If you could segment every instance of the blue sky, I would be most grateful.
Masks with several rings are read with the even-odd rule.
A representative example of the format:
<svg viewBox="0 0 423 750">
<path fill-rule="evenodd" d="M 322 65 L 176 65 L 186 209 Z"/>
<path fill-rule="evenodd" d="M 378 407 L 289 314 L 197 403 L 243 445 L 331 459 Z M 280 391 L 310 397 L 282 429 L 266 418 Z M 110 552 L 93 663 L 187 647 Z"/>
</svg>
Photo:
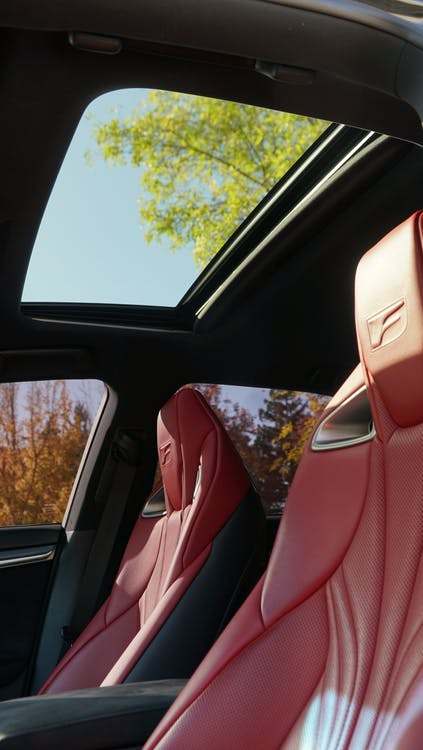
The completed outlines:
<svg viewBox="0 0 423 750">
<path fill-rule="evenodd" d="M 110 167 L 98 156 L 91 167 L 87 165 L 83 154 L 95 145 L 91 136 L 93 121 L 84 116 L 72 140 L 47 206 L 36 240 L 23 293 L 23 301 L 120 303 L 154 305 L 175 305 L 198 275 L 192 256 L 191 247 L 182 248 L 175 253 L 170 253 L 164 240 L 161 244 L 147 244 L 139 220 L 137 200 L 140 196 L 139 171 L 129 166 Z M 107 93 L 100 97 L 88 107 L 87 111 L 103 122 L 110 118 L 112 108 L 118 107 L 120 116 L 129 115 L 147 92 L 137 89 Z"/>
<path fill-rule="evenodd" d="M 191 247 L 184 248 L 174 253 L 170 252 L 164 240 L 162 244 L 146 243 L 140 223 L 137 202 L 140 196 L 139 171 L 129 166 L 111 167 L 98 155 L 89 167 L 84 155 L 88 149 L 93 150 L 94 142 L 92 137 L 93 119 L 107 121 L 118 107 L 119 116 L 129 115 L 148 92 L 138 89 L 110 92 L 100 97 L 89 106 L 76 131 L 50 197 L 34 246 L 23 295 L 23 301 L 58 301 L 169 305 L 175 305 L 199 273 L 193 261 Z M 242 403 L 256 417 L 266 395 L 265 389 L 243 388 L 224 386 L 223 397 Z M 89 391 L 91 397 L 82 399 L 90 404 L 93 418 L 104 386 L 96 381 L 86 382 L 75 381 L 69 384 L 72 397 L 76 400 Z"/>
</svg>

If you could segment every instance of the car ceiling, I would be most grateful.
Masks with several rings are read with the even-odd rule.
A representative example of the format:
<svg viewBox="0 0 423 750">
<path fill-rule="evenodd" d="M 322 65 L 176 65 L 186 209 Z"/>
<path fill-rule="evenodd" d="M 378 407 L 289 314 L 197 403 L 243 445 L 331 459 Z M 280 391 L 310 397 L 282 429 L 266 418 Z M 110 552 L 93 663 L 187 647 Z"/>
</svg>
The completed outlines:
<svg viewBox="0 0 423 750">
<path fill-rule="evenodd" d="M 203 381 L 291 387 L 331 393 L 357 362 L 353 315 L 353 282 L 355 266 L 360 255 L 394 225 L 423 205 L 422 154 L 420 147 L 396 138 L 421 141 L 422 85 L 423 53 L 416 45 L 416 28 L 392 25 L 392 18 L 364 25 L 364 3 L 337 3 L 334 16 L 334 3 L 315 3 L 320 13 L 309 10 L 310 3 L 271 3 L 255 0 L 215 0 L 208 2 L 150 0 L 141 6 L 134 0 L 65 0 L 58 3 L 9 0 L 0 8 L 1 62 L 0 89 L 4 112 L 0 125 L 0 151 L 3 177 L 0 187 L 0 322 L 2 379 L 69 375 L 101 377 L 120 393 L 124 419 L 132 419 L 135 402 L 152 416 L 167 396 L 184 382 Z M 20 298 L 30 253 L 38 225 L 61 161 L 83 110 L 95 96 L 109 89 L 134 86 L 159 87 L 232 99 L 325 118 L 397 136 L 377 139 L 366 155 L 348 170 L 342 170 L 273 242 L 271 252 L 258 258 L 191 331 L 142 324 L 132 327 L 40 320 L 21 313 Z M 70 46 L 69 30 L 111 35 L 122 38 L 123 52 L 110 57 Z M 273 61 L 293 75 L 284 85 L 255 71 L 255 60 Z M 296 69 L 312 70 L 312 84 L 306 87 L 296 81 Z"/>
</svg>

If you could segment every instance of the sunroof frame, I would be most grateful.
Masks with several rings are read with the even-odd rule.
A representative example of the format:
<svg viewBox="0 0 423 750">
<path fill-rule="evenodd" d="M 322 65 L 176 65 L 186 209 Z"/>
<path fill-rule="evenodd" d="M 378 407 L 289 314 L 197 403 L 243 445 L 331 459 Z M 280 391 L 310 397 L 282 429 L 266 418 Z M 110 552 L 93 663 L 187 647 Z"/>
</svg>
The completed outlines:
<svg viewBox="0 0 423 750">
<path fill-rule="evenodd" d="M 57 309 L 58 314 L 61 309 L 67 317 L 67 312 L 71 307 L 75 313 L 85 307 L 100 310 L 115 308 L 119 307 L 122 311 L 127 308 L 129 315 L 124 314 L 117 317 L 128 320 L 132 317 L 129 312 L 129 308 L 136 309 L 150 310 L 154 309 L 158 313 L 158 317 L 162 318 L 168 310 L 176 310 L 182 307 L 193 295 L 197 294 L 197 290 L 203 287 L 209 278 L 213 276 L 216 268 L 224 261 L 226 262 L 228 254 L 232 253 L 239 246 L 244 234 L 249 233 L 253 230 L 262 211 L 267 211 L 268 208 L 275 199 L 277 193 L 284 181 L 284 174 L 281 181 L 280 179 L 267 195 L 265 195 L 249 216 L 234 231 L 215 254 L 195 279 L 190 283 L 192 278 L 187 280 L 190 284 L 187 289 L 183 291 L 182 296 L 177 302 L 172 299 L 168 305 L 165 300 L 156 305 L 155 301 L 144 303 L 141 299 L 140 302 L 127 300 L 106 300 L 90 301 L 87 289 L 76 290 L 76 294 L 74 298 L 72 290 L 75 286 L 74 283 L 61 297 L 61 293 L 50 296 L 51 292 L 46 288 L 44 298 L 44 293 L 36 290 L 35 286 L 27 292 L 25 288 L 30 278 L 32 284 L 37 283 L 35 274 L 32 271 L 31 264 L 34 258 L 37 258 L 37 263 L 39 267 L 38 274 L 40 274 L 41 263 L 45 263 L 44 256 L 37 252 L 38 249 L 36 245 L 31 255 L 21 301 L 21 308 L 28 311 L 30 308 L 39 309 Z M 330 125 L 305 152 L 309 159 L 321 142 L 326 140 L 326 134 L 334 129 Z M 56 185 L 52 191 L 48 202 L 40 225 L 39 230 L 48 226 L 50 221 L 50 200 L 56 193 Z M 67 164 L 68 176 L 66 185 L 69 183 L 69 165 L 73 162 L 66 159 L 68 155 L 66 153 L 62 166 Z M 82 243 L 78 241 L 79 237 L 73 238 L 73 246 L 82 247 Z M 81 122 L 91 106 L 97 101 L 97 97 L 85 110 L 80 121 Z M 294 166 L 303 164 L 304 160 L 304 153 L 297 160 Z M 147 86 L 139 90 L 141 94 L 153 90 Z M 122 89 L 116 89 L 104 93 L 113 94 L 119 94 Z M 110 287 L 107 291 L 105 287 L 106 296 L 112 297 Z M 53 208 L 52 213 L 57 224 L 57 218 Z M 63 256 L 64 259 L 70 256 L 70 251 Z M 157 315 L 153 314 L 152 316 L 148 315 L 149 318 L 155 319 Z M 91 225 L 88 217 L 88 227 L 91 232 Z M 137 270 L 144 272 L 144 265 Z M 73 222 L 74 226 L 79 226 L 79 222 Z M 96 296 L 102 298 L 103 292 Z M 291 175 L 292 171 L 292 167 L 287 174 Z M 66 274 L 62 274 L 64 279 L 67 279 Z M 44 243 L 41 239 L 41 250 Z M 129 292 L 129 296 L 134 296 L 133 293 Z M 47 248 L 49 248 L 49 241 L 47 241 Z M 88 274 L 88 279 L 93 274 Z M 60 183 L 62 191 L 63 193 L 62 183 Z M 188 273 L 191 273 L 188 267 L 187 268 Z M 45 273 L 41 276 L 45 279 Z M 122 92 L 126 94 L 125 88 Z M 174 280 L 172 274 L 170 279 Z M 285 113 L 279 112 L 282 116 Z M 60 172 L 57 177 L 60 179 Z M 93 246 L 92 240 L 90 245 Z M 65 189 L 69 190 L 69 186 Z M 137 89 L 134 90 L 138 93 Z"/>
<path fill-rule="evenodd" d="M 24 315 L 44 321 L 76 322 L 94 325 L 188 331 L 194 328 L 200 311 L 251 252 L 300 201 L 305 199 L 315 186 L 349 154 L 358 148 L 368 134 L 356 128 L 331 125 L 286 174 L 231 237 L 175 307 L 87 303 L 64 303 L 22 302 L 21 309 Z M 381 138 L 374 133 L 373 139 Z"/>
<path fill-rule="evenodd" d="M 175 307 L 139 305 L 59 302 L 21 302 L 21 311 L 25 315 L 38 320 L 82 323 L 122 327 L 190 331 L 195 327 L 199 313 L 255 248 L 274 230 L 277 225 L 300 201 L 304 201 L 312 190 L 347 156 L 363 147 L 369 135 L 364 131 L 346 126 L 331 125 L 281 179 L 228 240 Z M 369 134 L 373 141 L 382 138 L 376 134 Z"/>
</svg>

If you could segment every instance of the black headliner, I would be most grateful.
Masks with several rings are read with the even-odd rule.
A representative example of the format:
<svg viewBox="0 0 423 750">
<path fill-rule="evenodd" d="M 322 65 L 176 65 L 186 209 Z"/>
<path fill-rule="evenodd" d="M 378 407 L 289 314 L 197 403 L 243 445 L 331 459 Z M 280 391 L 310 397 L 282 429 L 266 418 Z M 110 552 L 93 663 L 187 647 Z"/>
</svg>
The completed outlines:
<svg viewBox="0 0 423 750">
<path fill-rule="evenodd" d="M 317 15 L 309 12 L 305 31 L 316 44 L 299 46 L 300 20 L 295 9 L 250 0 L 201 3 L 177 2 L 180 18 L 174 5 L 165 2 L 147 3 L 140 14 L 138 2 L 71 2 L 57 4 L 20 2 L 4 2 L 0 11 L 2 34 L 0 92 L 3 105 L 0 146 L 2 177 L 0 188 L 0 350 L 32 350 L 29 357 L 7 355 L 1 359 L 3 379 L 52 375 L 91 375 L 102 378 L 120 393 L 121 420 L 134 421 L 134 404 L 138 404 L 147 421 L 166 397 L 183 382 L 202 381 L 282 386 L 331 392 L 357 361 L 353 316 L 353 274 L 358 257 L 391 227 L 422 204 L 421 148 L 385 138 L 368 160 L 330 185 L 320 200 L 312 203 L 278 241 L 282 253 L 272 252 L 272 262 L 256 264 L 232 291 L 222 297 L 211 315 L 192 332 L 103 326 L 34 320 L 22 314 L 19 302 L 29 256 L 41 215 L 64 152 L 84 108 L 94 96 L 110 88 L 135 85 L 162 87 L 231 98 L 349 122 L 417 140 L 421 138 L 417 89 L 421 79 L 408 79 L 402 66 L 409 51 L 400 37 L 354 23 L 348 27 L 326 15 L 319 20 L 333 25 L 333 45 L 328 45 Z M 111 57 L 79 51 L 69 45 L 66 30 L 80 28 L 148 40 L 148 45 L 126 43 L 123 54 Z M 313 68 L 316 79 L 308 91 L 297 85 L 283 87 L 253 71 L 255 56 Z M 294 20 L 295 34 L 262 37 L 247 22 L 261 6 L 267 32 L 279 11 Z M 232 12 L 245 10 L 236 36 L 227 32 Z M 53 354 L 56 349 L 84 350 L 82 355 Z M 220 35 L 213 19 L 218 5 L 221 12 Z M 406 100 L 398 98 L 399 81 Z M 360 54 L 353 50 L 359 34 Z M 346 34 L 350 41 L 340 52 Z M 421 53 L 410 47 L 413 56 Z"/>
</svg>

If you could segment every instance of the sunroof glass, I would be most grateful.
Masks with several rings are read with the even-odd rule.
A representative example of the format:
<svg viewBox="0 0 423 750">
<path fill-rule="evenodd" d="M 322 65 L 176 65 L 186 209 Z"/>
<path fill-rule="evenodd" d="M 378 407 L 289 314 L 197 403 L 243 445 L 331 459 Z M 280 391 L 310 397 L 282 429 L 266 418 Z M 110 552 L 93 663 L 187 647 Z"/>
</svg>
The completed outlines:
<svg viewBox="0 0 423 750">
<path fill-rule="evenodd" d="M 69 147 L 45 211 L 34 246 L 22 298 L 23 302 L 60 302 L 175 306 L 200 273 L 236 229 L 268 192 L 326 128 L 326 122 L 237 103 L 172 92 L 142 89 L 112 91 L 94 100 L 84 114 Z"/>
</svg>

